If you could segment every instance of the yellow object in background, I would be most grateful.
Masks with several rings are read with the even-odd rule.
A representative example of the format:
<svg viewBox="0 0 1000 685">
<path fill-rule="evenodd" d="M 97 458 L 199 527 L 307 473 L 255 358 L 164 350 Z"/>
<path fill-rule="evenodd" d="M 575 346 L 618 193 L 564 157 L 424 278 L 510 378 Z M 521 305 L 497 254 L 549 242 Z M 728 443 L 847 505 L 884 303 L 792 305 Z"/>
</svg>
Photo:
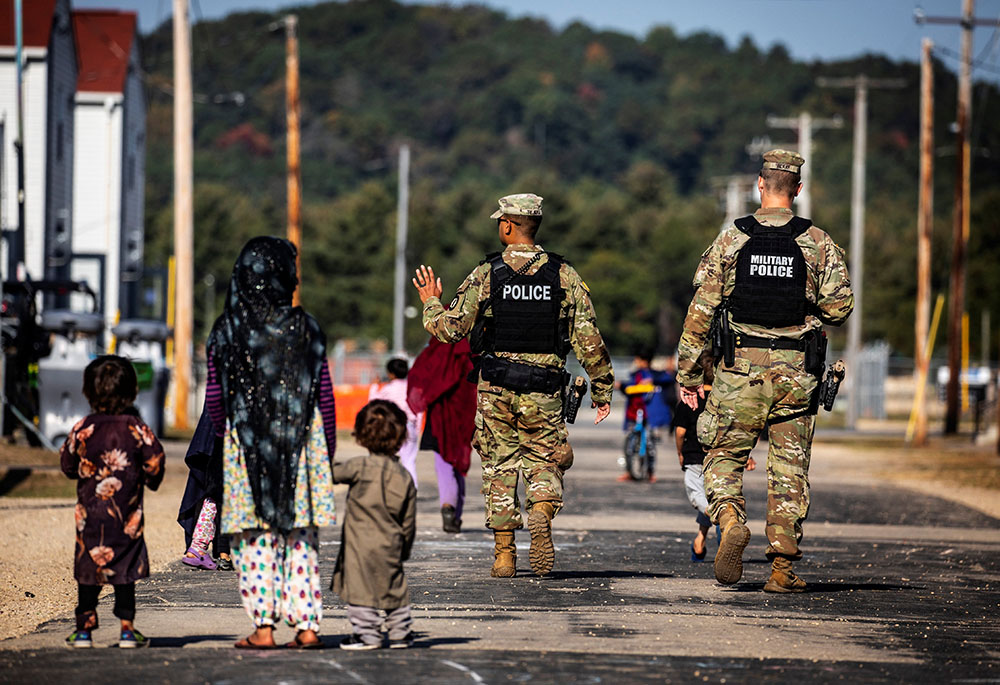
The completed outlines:
<svg viewBox="0 0 1000 685">
<path fill-rule="evenodd" d="M 626 386 L 624 390 L 627 395 L 642 394 L 653 392 L 655 389 L 655 385 L 648 383 L 637 384 Z"/>
</svg>

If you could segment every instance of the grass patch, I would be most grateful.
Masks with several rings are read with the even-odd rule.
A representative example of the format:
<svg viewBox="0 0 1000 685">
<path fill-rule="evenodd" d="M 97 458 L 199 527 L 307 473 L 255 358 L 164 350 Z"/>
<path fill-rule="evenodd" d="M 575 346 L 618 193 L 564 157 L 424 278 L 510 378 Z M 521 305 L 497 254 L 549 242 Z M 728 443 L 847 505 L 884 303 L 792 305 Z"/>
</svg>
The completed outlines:
<svg viewBox="0 0 1000 685">
<path fill-rule="evenodd" d="M 21 498 L 62 498 L 75 499 L 77 481 L 66 478 L 61 472 L 44 471 L 44 472 L 33 471 L 25 477 L 18 471 L 0 470 L 0 488 L 4 497 Z"/>
<path fill-rule="evenodd" d="M 11 466 L 58 466 L 60 462 L 58 453 L 49 451 L 42 448 L 36 448 L 20 445 L 0 444 L 0 467 Z"/>
</svg>

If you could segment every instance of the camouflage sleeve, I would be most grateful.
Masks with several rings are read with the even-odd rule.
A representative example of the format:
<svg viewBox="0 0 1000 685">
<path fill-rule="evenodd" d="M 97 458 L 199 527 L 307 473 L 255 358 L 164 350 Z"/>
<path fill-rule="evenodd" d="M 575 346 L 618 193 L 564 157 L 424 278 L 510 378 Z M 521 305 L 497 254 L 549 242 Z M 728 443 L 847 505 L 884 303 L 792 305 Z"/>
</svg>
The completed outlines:
<svg viewBox="0 0 1000 685">
<path fill-rule="evenodd" d="M 571 301 L 575 304 L 570 337 L 571 345 L 577 358 L 588 374 L 591 384 L 591 399 L 597 404 L 610 403 L 614 385 L 614 375 L 610 356 L 597 325 L 596 316 L 587 286 L 575 271 L 570 270 Z"/>
<path fill-rule="evenodd" d="M 824 324 L 839 326 L 844 323 L 854 308 L 854 298 L 844 252 L 827 234 L 821 246 L 821 252 L 824 263 L 818 274 L 817 315 Z"/>
<path fill-rule="evenodd" d="M 423 314 L 423 325 L 426 331 L 442 342 L 447 343 L 456 343 L 470 333 L 475 322 L 483 283 L 489 268 L 488 264 L 479 267 L 468 276 L 459 288 L 447 310 L 438 298 L 432 296 L 424 303 Z"/>
<path fill-rule="evenodd" d="M 724 248 L 722 233 L 703 254 L 693 281 L 696 290 L 688 309 L 678 347 L 678 383 L 685 388 L 703 384 L 703 372 L 698 360 L 708 341 L 709 332 L 715 310 L 722 300 L 725 281 L 722 259 Z"/>
</svg>

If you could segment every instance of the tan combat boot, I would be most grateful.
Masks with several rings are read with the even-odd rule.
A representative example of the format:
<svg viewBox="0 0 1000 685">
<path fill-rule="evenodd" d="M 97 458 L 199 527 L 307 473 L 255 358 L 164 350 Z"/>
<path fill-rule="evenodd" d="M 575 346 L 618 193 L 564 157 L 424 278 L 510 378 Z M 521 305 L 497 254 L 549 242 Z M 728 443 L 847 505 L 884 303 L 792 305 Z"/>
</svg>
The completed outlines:
<svg viewBox="0 0 1000 685">
<path fill-rule="evenodd" d="M 551 520 L 556 512 L 552 502 L 539 502 L 534 504 L 529 513 L 528 520 L 528 526 L 531 537 L 529 553 L 529 561 L 533 572 L 540 577 L 546 574 L 552 569 L 554 561 L 554 548 L 551 535 Z"/>
<path fill-rule="evenodd" d="M 750 532 L 747 526 L 741 522 L 733 505 L 728 503 L 718 519 L 722 534 L 721 541 L 714 562 L 714 569 L 716 578 L 719 583 L 726 585 L 734 584 L 739 581 L 742 575 L 743 567 L 742 560 L 743 552 L 750 539 Z"/>
<path fill-rule="evenodd" d="M 807 584 L 793 572 L 792 563 L 788 558 L 778 556 L 773 559 L 770 578 L 763 588 L 764 592 L 781 593 L 799 593 L 805 591 Z"/>
<path fill-rule="evenodd" d="M 514 531 L 494 531 L 495 545 L 495 560 L 491 570 L 491 576 L 507 578 L 514 576 L 516 572 L 516 549 L 514 539 Z"/>
</svg>

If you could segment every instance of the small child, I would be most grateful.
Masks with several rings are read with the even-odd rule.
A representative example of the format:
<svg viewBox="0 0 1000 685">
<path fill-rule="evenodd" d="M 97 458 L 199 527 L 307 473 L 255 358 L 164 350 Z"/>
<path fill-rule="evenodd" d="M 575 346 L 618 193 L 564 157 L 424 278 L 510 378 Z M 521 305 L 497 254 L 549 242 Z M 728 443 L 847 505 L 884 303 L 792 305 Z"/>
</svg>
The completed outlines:
<svg viewBox="0 0 1000 685">
<path fill-rule="evenodd" d="M 409 596 L 403 565 L 408 558 L 415 535 L 416 490 L 409 474 L 399 463 L 396 453 L 407 437 L 407 417 L 397 405 L 385 400 L 373 400 L 363 407 L 356 417 L 354 435 L 359 445 L 369 450 L 369 455 L 333 465 L 333 481 L 350 485 L 340 549 L 331 588 L 347 603 L 347 614 L 354 632 L 340 643 L 341 649 L 360 650 L 376 649 L 382 646 L 380 609 L 386 612 L 384 623 L 388 635 L 390 648 L 405 648 L 412 645 L 412 621 Z"/>
<path fill-rule="evenodd" d="M 699 530 L 691 546 L 691 562 L 702 562 L 706 555 L 707 549 L 706 540 L 711 521 L 707 514 L 708 503 L 704 485 L 703 466 L 706 453 L 697 436 L 697 418 L 704 411 L 714 380 L 714 369 L 711 357 L 702 355 L 704 397 L 699 398 L 697 411 L 693 410 L 682 402 L 677 403 L 673 419 L 673 424 L 678 457 L 684 476 L 684 484 L 687 497 L 692 506 L 698 510 L 696 518 Z M 746 471 L 752 471 L 757 467 L 753 457 L 748 460 Z"/>
<path fill-rule="evenodd" d="M 76 631 L 66 639 L 67 645 L 74 648 L 93 647 L 91 632 L 98 627 L 97 606 L 101 585 L 112 584 L 115 590 L 114 615 L 121 620 L 120 648 L 146 647 L 150 641 L 132 626 L 135 615 L 135 581 L 149 576 L 149 563 L 144 538 L 143 499 L 144 485 L 156 491 L 164 476 L 164 454 L 160 443 L 132 406 L 137 394 L 137 377 L 132 364 L 122 357 L 109 355 L 96 358 L 84 370 L 83 392 L 94 412 L 75 424 L 61 450 L 61 469 L 69 478 L 77 480 L 75 577 L 78 583 L 78 605 L 76 609 Z"/>
<path fill-rule="evenodd" d="M 407 419 L 407 434 L 406 439 L 398 452 L 399 462 L 408 472 L 413 480 L 414 486 L 418 488 L 418 480 L 416 468 L 416 462 L 418 450 L 420 415 L 412 411 L 407 402 L 408 383 L 407 378 L 409 368 L 406 359 L 400 358 L 394 358 L 387 361 L 386 368 L 388 382 L 381 384 L 374 384 L 370 389 L 368 401 L 379 399 L 391 401 L 402 409 Z"/>
</svg>

